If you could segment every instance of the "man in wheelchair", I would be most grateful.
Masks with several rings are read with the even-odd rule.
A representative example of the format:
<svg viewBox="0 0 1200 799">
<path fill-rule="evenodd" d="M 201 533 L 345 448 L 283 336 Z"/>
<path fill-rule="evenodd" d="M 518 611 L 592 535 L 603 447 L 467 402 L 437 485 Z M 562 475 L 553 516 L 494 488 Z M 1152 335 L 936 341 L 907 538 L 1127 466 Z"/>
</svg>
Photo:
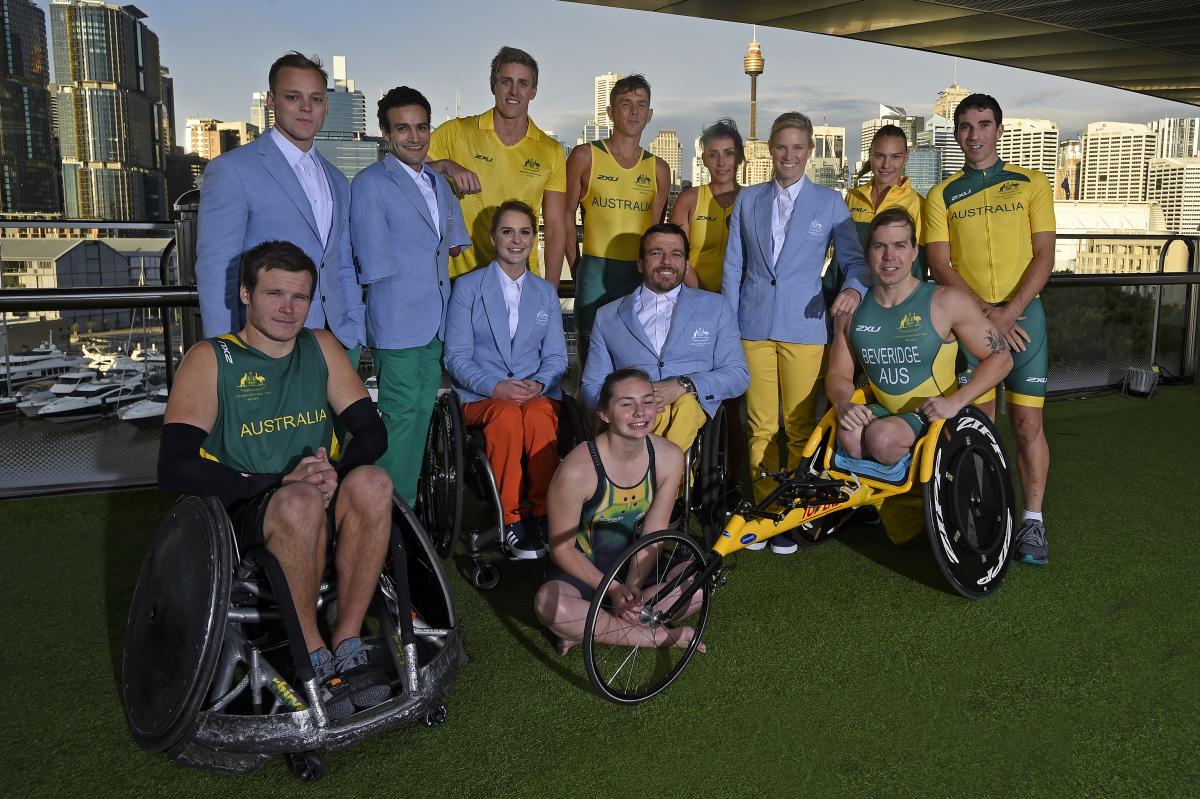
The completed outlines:
<svg viewBox="0 0 1200 799">
<path fill-rule="evenodd" d="M 712 417 L 723 400 L 742 396 L 750 383 L 736 317 L 720 295 L 682 285 L 689 257 L 688 237 L 678 225 L 666 223 L 650 227 L 641 238 L 638 266 L 644 281 L 632 294 L 605 305 L 597 312 L 581 383 L 581 397 L 586 408 L 596 409 L 602 382 L 615 369 L 639 368 L 651 376 L 657 412 L 652 432 L 665 438 L 687 452 L 704 422 Z"/>
<path fill-rule="evenodd" d="M 912 447 L 931 421 L 950 418 L 1003 381 L 1013 363 L 1005 341 L 967 292 L 924 282 L 913 276 L 911 266 L 918 253 L 914 223 L 905 210 L 894 207 L 875 216 L 867 236 L 866 253 L 875 284 L 853 315 L 838 322 L 829 357 L 826 392 L 839 420 L 835 464 L 847 471 L 895 481 L 907 472 Z M 979 367 L 966 384 L 956 385 L 955 361 L 959 345 L 981 361 Z M 856 366 L 862 366 L 875 401 L 866 405 L 854 401 Z M 916 535 L 921 528 L 900 533 L 888 525 L 888 533 L 898 544 Z M 880 509 L 886 526 L 889 520 L 885 507 Z"/>
<path fill-rule="evenodd" d="M 264 546 L 280 564 L 291 593 L 306 647 L 330 717 L 336 719 L 387 700 L 390 695 L 388 678 L 373 662 L 359 635 L 387 553 L 392 517 L 392 485 L 386 473 L 372 464 L 387 448 L 387 432 L 339 342 L 327 331 L 303 328 L 318 276 L 312 262 L 299 247 L 287 242 L 265 242 L 244 253 L 241 261 L 240 298 L 246 306 L 245 328 L 195 344 L 182 361 L 166 408 L 158 467 L 159 486 L 165 492 L 218 497 L 227 507 L 240 555 Z M 317 623 L 318 593 L 329 553 L 333 553 L 338 589 L 337 620 L 329 647 Z M 344 449 L 333 428 L 336 415 L 352 436 Z"/>
</svg>

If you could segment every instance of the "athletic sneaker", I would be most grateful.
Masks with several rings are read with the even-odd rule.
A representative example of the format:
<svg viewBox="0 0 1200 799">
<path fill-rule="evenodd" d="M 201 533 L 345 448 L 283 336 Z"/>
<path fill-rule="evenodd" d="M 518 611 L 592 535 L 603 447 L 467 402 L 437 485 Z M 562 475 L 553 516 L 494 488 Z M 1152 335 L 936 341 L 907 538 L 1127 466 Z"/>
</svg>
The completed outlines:
<svg viewBox="0 0 1200 799">
<path fill-rule="evenodd" d="M 779 555 L 790 555 L 796 552 L 799 547 L 797 543 L 790 532 L 783 532 L 772 537 L 769 542 L 771 553 Z"/>
<path fill-rule="evenodd" d="M 324 646 L 309 654 L 315 676 L 320 686 L 322 703 L 329 718 L 336 721 L 349 715 L 354 712 L 354 703 L 351 697 L 351 689 L 347 680 L 337 672 L 333 655 Z"/>
<path fill-rule="evenodd" d="M 544 557 L 547 553 L 546 545 L 542 542 L 540 534 L 535 530 L 527 530 L 523 522 L 519 520 L 504 526 L 504 537 L 509 549 L 509 558 L 519 560 L 532 560 Z"/>
<path fill-rule="evenodd" d="M 1016 536 L 1016 560 L 1029 564 L 1044 565 L 1048 564 L 1048 545 L 1043 521 L 1025 518 Z"/>
<path fill-rule="evenodd" d="M 767 542 L 763 540 L 756 540 L 756 541 L 744 547 L 745 550 L 754 551 L 759 551 L 763 550 L 766 546 Z"/>
<path fill-rule="evenodd" d="M 372 645 L 364 644 L 359 637 L 352 637 L 341 642 L 333 654 L 335 671 L 350 685 L 350 697 L 355 707 L 360 710 L 373 707 L 387 700 L 391 695 L 391 688 L 384 670 L 371 662 L 370 652 L 377 648 Z"/>
</svg>

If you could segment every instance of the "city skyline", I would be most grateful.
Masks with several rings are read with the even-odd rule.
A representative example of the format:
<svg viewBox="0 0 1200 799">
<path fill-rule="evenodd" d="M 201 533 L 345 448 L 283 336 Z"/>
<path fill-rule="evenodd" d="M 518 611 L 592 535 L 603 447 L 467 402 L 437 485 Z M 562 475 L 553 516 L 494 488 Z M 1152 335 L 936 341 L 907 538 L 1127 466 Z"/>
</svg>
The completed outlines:
<svg viewBox="0 0 1200 799">
<path fill-rule="evenodd" d="M 402 82 L 423 90 L 433 106 L 435 123 L 455 114 L 456 97 L 462 114 L 478 113 L 493 103 L 487 84 L 488 62 L 502 43 L 524 48 L 540 60 L 541 82 L 530 113 L 541 128 L 554 130 L 570 144 L 593 112 L 589 101 L 597 74 L 643 72 L 654 89 L 655 116 L 643 139 L 646 146 L 660 128 L 678 129 L 680 139 L 689 143 L 705 123 L 728 114 L 748 133 L 749 83 L 740 62 L 753 33 L 750 25 L 565 3 L 554 0 L 515 0 L 500 8 L 453 0 L 422 9 L 422 25 L 454 32 L 449 50 L 444 38 L 405 40 L 405 58 L 395 60 L 394 25 L 284 25 L 276 17 L 285 6 L 276 2 L 254 4 L 217 0 L 200 5 L 164 0 L 143 0 L 137 4 L 161 42 L 161 60 L 174 77 L 177 144 L 187 116 L 205 116 L 228 121 L 250 121 L 251 93 L 265 89 L 267 69 L 275 57 L 292 48 L 320 55 L 332 74 L 333 55 L 347 55 L 351 72 L 368 102 L 368 132 L 374 134 L 372 107 L 380 91 Z M 938 93 L 956 80 L 966 89 L 994 94 L 1009 116 L 1052 120 L 1067 139 L 1097 121 L 1147 123 L 1158 118 L 1200 116 L 1200 108 L 1048 75 L 958 59 L 894 47 L 759 26 L 757 34 L 767 66 L 758 86 L 760 128 L 784 110 L 798 110 L 847 130 L 846 152 L 857 153 L 860 124 L 874 116 L 880 104 L 904 106 L 911 113 L 929 116 Z M 587 31 L 587 42 L 606 42 L 606 53 L 551 47 L 578 31 Z M 296 0 L 285 5 L 295 19 L 317 19 L 326 6 L 309 0 Z M 380 12 L 352 17 L 402 20 L 394 5 L 369 0 L 361 6 Z M 208 42 L 216 40 L 241 59 L 215 58 Z M 662 42 L 688 42 L 688 51 L 653 46 Z M 404 70 L 406 64 L 427 65 L 417 73 Z M 243 22 L 233 28 L 225 23 L 232 17 Z M 50 0 L 35 3 L 48 11 Z"/>
</svg>

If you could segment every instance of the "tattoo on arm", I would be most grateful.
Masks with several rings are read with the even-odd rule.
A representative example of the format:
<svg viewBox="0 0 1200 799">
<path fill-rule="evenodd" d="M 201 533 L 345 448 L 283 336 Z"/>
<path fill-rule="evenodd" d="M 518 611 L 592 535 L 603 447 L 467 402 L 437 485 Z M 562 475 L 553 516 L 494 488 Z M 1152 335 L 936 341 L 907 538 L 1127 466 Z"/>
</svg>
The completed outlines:
<svg viewBox="0 0 1200 799">
<path fill-rule="evenodd" d="M 985 335 L 989 350 L 989 356 L 1001 354 L 1008 351 L 1008 345 L 1004 338 L 1000 336 L 992 329 L 988 328 Z"/>
</svg>

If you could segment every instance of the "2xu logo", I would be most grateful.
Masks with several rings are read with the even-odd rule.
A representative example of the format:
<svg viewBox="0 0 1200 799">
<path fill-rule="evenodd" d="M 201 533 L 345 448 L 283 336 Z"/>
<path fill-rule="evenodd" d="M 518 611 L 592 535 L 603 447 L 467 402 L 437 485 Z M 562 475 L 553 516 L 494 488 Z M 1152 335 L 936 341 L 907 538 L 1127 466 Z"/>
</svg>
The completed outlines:
<svg viewBox="0 0 1200 799">
<path fill-rule="evenodd" d="M 599 174 L 597 178 L 602 181 L 617 182 L 618 178 L 614 176 Z"/>
</svg>

